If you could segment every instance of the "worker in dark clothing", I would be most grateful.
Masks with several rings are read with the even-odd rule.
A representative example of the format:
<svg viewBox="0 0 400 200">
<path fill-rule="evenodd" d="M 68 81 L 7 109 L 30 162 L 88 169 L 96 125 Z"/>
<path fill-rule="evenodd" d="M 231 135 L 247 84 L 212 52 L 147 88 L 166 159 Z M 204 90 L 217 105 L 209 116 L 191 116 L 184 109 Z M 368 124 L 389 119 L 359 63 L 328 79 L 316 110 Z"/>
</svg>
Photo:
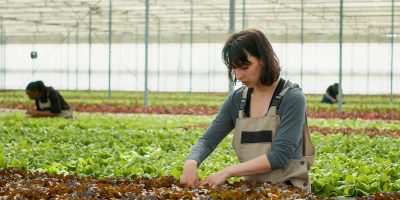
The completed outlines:
<svg viewBox="0 0 400 200">
<path fill-rule="evenodd" d="M 35 81 L 28 84 L 26 88 L 26 93 L 30 99 L 35 100 L 36 110 L 28 110 L 27 115 L 34 117 L 58 117 L 73 118 L 72 111 L 69 106 L 64 99 L 60 94 L 60 93 L 51 87 L 46 87 L 42 81 Z"/>
<path fill-rule="evenodd" d="M 332 104 L 338 102 L 337 96 L 339 91 L 339 85 L 338 83 L 334 83 L 334 84 L 329 86 L 326 91 L 321 102 L 324 103 Z"/>
</svg>

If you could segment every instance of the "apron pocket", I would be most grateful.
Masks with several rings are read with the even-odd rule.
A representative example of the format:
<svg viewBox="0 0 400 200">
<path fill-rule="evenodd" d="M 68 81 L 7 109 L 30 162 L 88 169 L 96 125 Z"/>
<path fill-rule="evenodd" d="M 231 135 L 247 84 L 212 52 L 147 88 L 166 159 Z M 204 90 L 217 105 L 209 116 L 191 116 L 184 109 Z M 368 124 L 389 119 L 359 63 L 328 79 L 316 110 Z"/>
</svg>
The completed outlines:
<svg viewBox="0 0 400 200">
<path fill-rule="evenodd" d="M 261 131 L 252 132 L 248 131 L 243 131 L 241 135 L 241 144 L 255 143 L 268 142 L 272 142 L 272 131 L 270 130 L 263 130 Z"/>
</svg>

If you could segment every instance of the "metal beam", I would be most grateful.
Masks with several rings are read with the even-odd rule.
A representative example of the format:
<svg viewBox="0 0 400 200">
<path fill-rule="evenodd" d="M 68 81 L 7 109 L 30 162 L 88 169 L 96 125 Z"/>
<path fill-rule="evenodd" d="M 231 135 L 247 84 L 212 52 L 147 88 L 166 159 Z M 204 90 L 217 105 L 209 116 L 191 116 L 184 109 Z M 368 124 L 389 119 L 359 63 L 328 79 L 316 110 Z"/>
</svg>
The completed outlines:
<svg viewBox="0 0 400 200">
<path fill-rule="evenodd" d="M 161 20 L 159 17 L 157 23 L 158 28 L 157 37 L 157 67 L 158 68 L 157 71 L 157 92 L 160 92 L 160 48 L 161 38 L 160 40 L 161 35 L 160 30 L 161 24 Z"/>
<path fill-rule="evenodd" d="M 245 29 L 246 27 L 246 20 L 245 22 L 246 18 L 246 0 L 242 0 L 242 29 Z"/>
<path fill-rule="evenodd" d="M 235 32 L 235 0 L 228 0 L 230 1 L 229 12 L 229 34 L 231 34 Z M 231 93 L 233 92 L 233 86 L 229 79 L 228 80 L 228 92 Z"/>
<path fill-rule="evenodd" d="M 145 76 L 144 101 L 144 108 L 147 108 L 148 106 L 148 92 L 149 94 L 148 87 L 148 53 L 149 35 L 149 9 L 150 5 L 149 4 L 149 0 L 145 0 L 145 39 Z"/>
<path fill-rule="evenodd" d="M 90 6 L 89 15 L 89 28 L 88 26 L 89 31 L 88 40 L 89 47 L 88 64 L 88 90 L 90 93 L 91 89 L 91 64 L 92 42 L 92 9 Z"/>
<path fill-rule="evenodd" d="M 109 15 L 108 32 L 109 35 L 108 40 L 108 98 L 110 99 L 112 98 L 111 87 L 111 59 L 112 41 L 112 0 L 109 0 Z"/>
<path fill-rule="evenodd" d="M 301 0 L 301 42 L 300 40 L 301 44 L 301 53 L 300 58 L 301 56 L 301 61 L 300 65 L 301 65 L 300 73 L 301 83 L 301 87 L 305 86 L 303 84 L 303 62 L 304 64 L 303 58 L 304 42 L 304 0 Z"/>
<path fill-rule="evenodd" d="M 338 101 L 339 99 L 338 106 L 338 111 L 341 112 L 342 112 L 343 99 L 341 98 L 343 97 L 342 90 L 342 53 L 343 35 L 343 0 L 340 0 L 340 19 L 339 38 L 339 94 L 338 94 L 339 96 Z"/>
<path fill-rule="evenodd" d="M 193 0 L 190 0 L 190 80 L 189 93 L 192 93 L 192 82 L 193 82 L 192 78 L 193 74 L 192 63 L 192 59 L 193 43 Z"/>
<path fill-rule="evenodd" d="M 3 39 L 4 35 L 3 26 L 3 18 L 4 17 L 0 16 L 0 89 L 5 89 L 5 84 L 4 86 L 5 80 L 4 82 L 5 77 L 5 73 L 4 58 L 5 58 L 4 53 L 3 46 L 4 48 Z"/>
<path fill-rule="evenodd" d="M 75 89 L 77 92 L 78 88 L 78 71 L 79 65 L 78 67 L 79 63 L 79 20 L 77 20 L 76 27 L 76 50 L 75 65 L 76 63 L 75 68 Z"/>
<path fill-rule="evenodd" d="M 370 79 L 369 81 L 370 75 L 370 26 L 368 26 L 368 30 L 367 45 L 367 62 L 366 60 L 367 64 L 367 79 L 366 77 L 367 81 L 366 83 L 367 89 L 367 95 L 369 95 L 369 87 Z"/>
<path fill-rule="evenodd" d="M 68 29 L 67 34 L 67 63 L 66 61 L 67 69 L 67 90 L 71 89 L 70 88 L 69 86 L 70 82 L 70 29 Z"/>
<path fill-rule="evenodd" d="M 390 102 L 393 103 L 393 63 L 394 59 L 393 55 L 394 51 L 394 6 L 395 2 L 396 1 L 392 0 L 391 21 L 391 72 L 390 79 L 391 83 L 390 90 Z"/>
</svg>

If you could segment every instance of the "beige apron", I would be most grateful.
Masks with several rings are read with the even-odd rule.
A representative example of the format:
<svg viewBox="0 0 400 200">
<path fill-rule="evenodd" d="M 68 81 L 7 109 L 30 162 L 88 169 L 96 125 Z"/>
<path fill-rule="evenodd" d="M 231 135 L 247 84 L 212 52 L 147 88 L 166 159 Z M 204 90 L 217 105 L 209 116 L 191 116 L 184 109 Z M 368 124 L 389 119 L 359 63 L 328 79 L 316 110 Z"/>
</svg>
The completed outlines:
<svg viewBox="0 0 400 200">
<path fill-rule="evenodd" d="M 61 113 L 58 114 L 57 117 L 72 118 L 73 118 L 73 113 L 72 109 L 67 109 L 69 110 L 61 110 Z M 51 107 L 51 103 L 49 99 L 48 101 L 44 103 L 39 100 L 39 105 L 40 109 L 44 110 L 52 108 Z"/>
<path fill-rule="evenodd" d="M 271 151 L 272 145 L 276 135 L 277 128 L 281 122 L 277 112 L 277 105 L 279 108 L 280 101 L 281 99 L 289 88 L 296 87 L 296 85 L 289 85 L 288 81 L 286 81 L 285 85 L 279 95 L 276 96 L 271 103 L 271 106 L 268 112 L 264 117 L 258 118 L 244 118 L 244 107 L 247 95 L 248 88 L 246 87 L 243 89 L 240 109 L 238 118 L 236 122 L 235 132 L 232 144 L 240 162 L 244 162 L 266 154 Z M 283 168 L 274 170 L 268 173 L 243 177 L 247 180 L 257 183 L 269 182 L 278 183 L 289 181 L 295 186 L 304 190 L 311 191 L 311 183 L 308 176 L 308 172 L 313 162 L 315 154 L 315 149 L 311 141 L 308 129 L 307 120 L 307 115 L 303 127 L 303 159 L 299 160 L 290 160 L 287 166 Z"/>
</svg>

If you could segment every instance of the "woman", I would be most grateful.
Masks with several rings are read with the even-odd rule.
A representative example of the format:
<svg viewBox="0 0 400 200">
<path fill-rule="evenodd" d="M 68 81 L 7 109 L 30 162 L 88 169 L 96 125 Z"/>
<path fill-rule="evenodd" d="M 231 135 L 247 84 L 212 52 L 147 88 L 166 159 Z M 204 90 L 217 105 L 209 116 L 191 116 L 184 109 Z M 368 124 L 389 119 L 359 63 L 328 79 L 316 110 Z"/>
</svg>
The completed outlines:
<svg viewBox="0 0 400 200">
<path fill-rule="evenodd" d="M 72 112 L 69 105 L 65 101 L 58 91 L 55 90 L 51 87 L 46 87 L 42 81 L 36 81 L 28 84 L 26 88 L 26 93 L 30 99 L 35 100 L 36 110 L 27 110 L 27 114 L 32 117 L 60 117 L 71 118 L 73 117 Z"/>
<path fill-rule="evenodd" d="M 277 183 L 286 182 L 304 190 L 312 190 L 308 175 L 308 171 L 311 167 L 315 151 L 309 136 L 306 118 L 306 105 L 304 96 L 299 87 L 280 77 L 280 69 L 278 60 L 268 40 L 262 32 L 256 29 L 248 29 L 234 34 L 227 40 L 222 51 L 223 59 L 228 68 L 229 78 L 234 82 L 241 81 L 245 86 L 235 91 L 227 98 L 216 117 L 191 151 L 186 161 L 180 183 L 191 185 L 203 185 L 208 184 L 214 188 L 231 177 L 242 176 L 246 179 L 257 183 L 268 182 Z M 197 168 L 217 146 L 223 138 L 227 136 L 235 128 L 232 145 L 241 163 L 227 167 L 208 177 L 204 181 L 199 181 Z"/>
</svg>

